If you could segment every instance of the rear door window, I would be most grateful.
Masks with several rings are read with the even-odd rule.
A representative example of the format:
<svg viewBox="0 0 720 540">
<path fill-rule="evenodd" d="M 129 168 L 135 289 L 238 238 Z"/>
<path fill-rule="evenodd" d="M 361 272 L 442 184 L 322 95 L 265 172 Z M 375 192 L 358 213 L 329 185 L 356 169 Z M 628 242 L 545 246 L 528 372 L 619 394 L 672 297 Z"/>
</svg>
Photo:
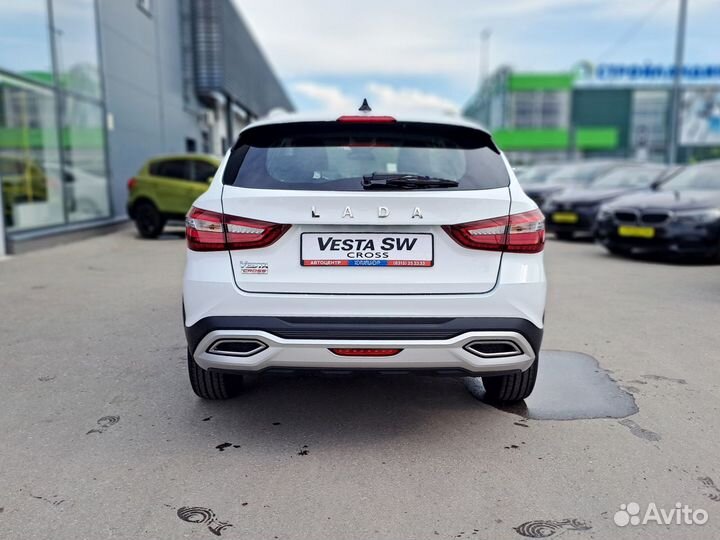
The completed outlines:
<svg viewBox="0 0 720 540">
<path fill-rule="evenodd" d="M 262 126 L 246 131 L 240 138 L 234 149 L 225 172 L 224 183 L 238 187 L 272 189 L 339 191 L 363 191 L 362 178 L 373 175 L 404 174 L 446 179 L 458 182 L 458 186 L 444 189 L 471 190 L 497 188 L 509 185 L 509 178 L 503 159 L 488 134 L 472 128 L 419 123 L 365 124 L 345 124 L 337 122 L 317 122 Z"/>
<path fill-rule="evenodd" d="M 166 161 L 157 162 L 151 170 L 151 174 L 164 177 L 171 178 L 189 180 L 193 179 L 190 160 L 164 160 Z"/>
<path fill-rule="evenodd" d="M 198 160 L 193 160 L 194 165 L 193 178 L 195 181 L 204 183 L 208 181 L 209 178 L 214 176 L 217 170 L 217 167 L 207 162 Z"/>
</svg>

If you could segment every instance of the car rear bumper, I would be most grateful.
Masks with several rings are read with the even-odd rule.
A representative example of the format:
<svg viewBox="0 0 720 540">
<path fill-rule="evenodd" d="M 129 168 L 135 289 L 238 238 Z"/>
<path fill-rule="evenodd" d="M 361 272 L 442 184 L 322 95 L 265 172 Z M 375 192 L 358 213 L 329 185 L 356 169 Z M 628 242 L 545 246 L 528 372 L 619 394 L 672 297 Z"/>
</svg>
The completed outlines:
<svg viewBox="0 0 720 540">
<path fill-rule="evenodd" d="M 204 369 L 252 373 L 273 370 L 313 369 L 317 370 L 428 371 L 475 375 L 484 375 L 523 371 L 530 368 L 539 351 L 544 331 L 527 320 L 511 318 L 367 318 L 339 317 L 209 317 L 185 328 L 188 345 L 197 363 Z M 393 356 L 338 356 L 330 348 L 363 348 L 402 349 Z M 259 344 L 248 354 L 233 354 L 222 350 L 224 343 L 253 342 Z M 471 352 L 469 345 L 479 344 L 481 349 L 490 344 L 505 344 L 503 352 Z"/>
<path fill-rule="evenodd" d="M 595 226 L 595 219 L 597 212 L 597 208 L 588 210 L 582 209 L 572 209 L 567 211 L 563 211 L 564 213 L 571 212 L 577 215 L 577 221 L 573 223 L 555 222 L 553 215 L 556 211 L 545 211 L 547 216 L 546 225 L 547 231 L 553 233 L 559 232 L 576 233 L 591 233 Z"/>
<path fill-rule="evenodd" d="M 667 224 L 654 227 L 654 238 L 639 238 L 620 236 L 618 232 L 618 224 L 609 220 L 599 221 L 595 231 L 595 237 L 597 241 L 606 246 L 610 246 L 628 250 L 635 253 L 661 254 L 681 256 L 698 256 L 715 254 L 720 248 L 720 223 L 696 226 L 690 226 Z"/>
</svg>

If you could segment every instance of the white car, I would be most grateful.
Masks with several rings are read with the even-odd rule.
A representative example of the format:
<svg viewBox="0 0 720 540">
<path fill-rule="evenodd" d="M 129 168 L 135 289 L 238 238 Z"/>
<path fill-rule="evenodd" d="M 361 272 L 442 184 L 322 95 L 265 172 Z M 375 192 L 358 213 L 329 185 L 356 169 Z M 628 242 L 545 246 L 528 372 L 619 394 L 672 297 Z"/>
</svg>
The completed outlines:
<svg viewBox="0 0 720 540">
<path fill-rule="evenodd" d="M 537 373 L 547 288 L 543 262 L 544 216 L 522 190 L 503 154 L 497 149 L 489 133 L 474 124 L 456 118 L 396 118 L 365 111 L 337 118 L 278 116 L 247 126 L 224 159 L 208 191 L 196 200 L 187 217 L 187 261 L 184 279 L 184 316 L 191 386 L 199 397 L 224 400 L 237 394 L 243 375 L 271 371 L 399 371 L 482 377 L 489 400 L 508 402 L 522 400 L 532 392 Z"/>
</svg>

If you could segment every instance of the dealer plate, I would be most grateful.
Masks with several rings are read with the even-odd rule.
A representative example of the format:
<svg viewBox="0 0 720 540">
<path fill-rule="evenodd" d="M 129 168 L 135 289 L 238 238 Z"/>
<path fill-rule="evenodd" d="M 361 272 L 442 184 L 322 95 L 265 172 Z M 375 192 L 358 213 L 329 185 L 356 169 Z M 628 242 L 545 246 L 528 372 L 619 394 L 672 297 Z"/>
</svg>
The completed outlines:
<svg viewBox="0 0 720 540">
<path fill-rule="evenodd" d="M 572 212 L 554 212 L 551 216 L 553 222 L 558 223 L 569 224 L 573 224 L 578 223 L 579 219 L 579 214 Z"/>
<path fill-rule="evenodd" d="M 427 233 L 409 234 L 401 233 L 302 233 L 301 238 L 301 265 L 308 266 L 421 267 L 432 267 L 434 262 L 433 234 Z"/>
<path fill-rule="evenodd" d="M 634 237 L 650 239 L 655 236 L 655 230 L 653 227 L 631 226 L 624 225 L 626 226 L 619 226 L 618 231 L 618 235 L 622 237 Z"/>
</svg>

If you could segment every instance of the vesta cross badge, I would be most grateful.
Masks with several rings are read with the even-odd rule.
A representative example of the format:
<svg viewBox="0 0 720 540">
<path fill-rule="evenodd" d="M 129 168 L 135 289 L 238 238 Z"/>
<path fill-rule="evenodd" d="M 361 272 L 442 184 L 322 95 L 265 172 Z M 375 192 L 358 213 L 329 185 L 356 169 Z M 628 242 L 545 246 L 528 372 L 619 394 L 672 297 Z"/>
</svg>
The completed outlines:
<svg viewBox="0 0 720 540">
<path fill-rule="evenodd" d="M 387 207 L 383 206 L 379 206 L 378 209 L 377 214 L 379 218 L 386 218 L 390 215 L 390 211 Z M 423 214 L 419 207 L 415 207 L 411 215 L 411 219 L 423 219 Z M 346 206 L 342 214 L 342 218 L 353 218 L 355 217 L 352 210 L 350 206 Z M 311 218 L 319 218 L 321 217 L 315 206 L 312 206 L 311 211 Z"/>
</svg>

